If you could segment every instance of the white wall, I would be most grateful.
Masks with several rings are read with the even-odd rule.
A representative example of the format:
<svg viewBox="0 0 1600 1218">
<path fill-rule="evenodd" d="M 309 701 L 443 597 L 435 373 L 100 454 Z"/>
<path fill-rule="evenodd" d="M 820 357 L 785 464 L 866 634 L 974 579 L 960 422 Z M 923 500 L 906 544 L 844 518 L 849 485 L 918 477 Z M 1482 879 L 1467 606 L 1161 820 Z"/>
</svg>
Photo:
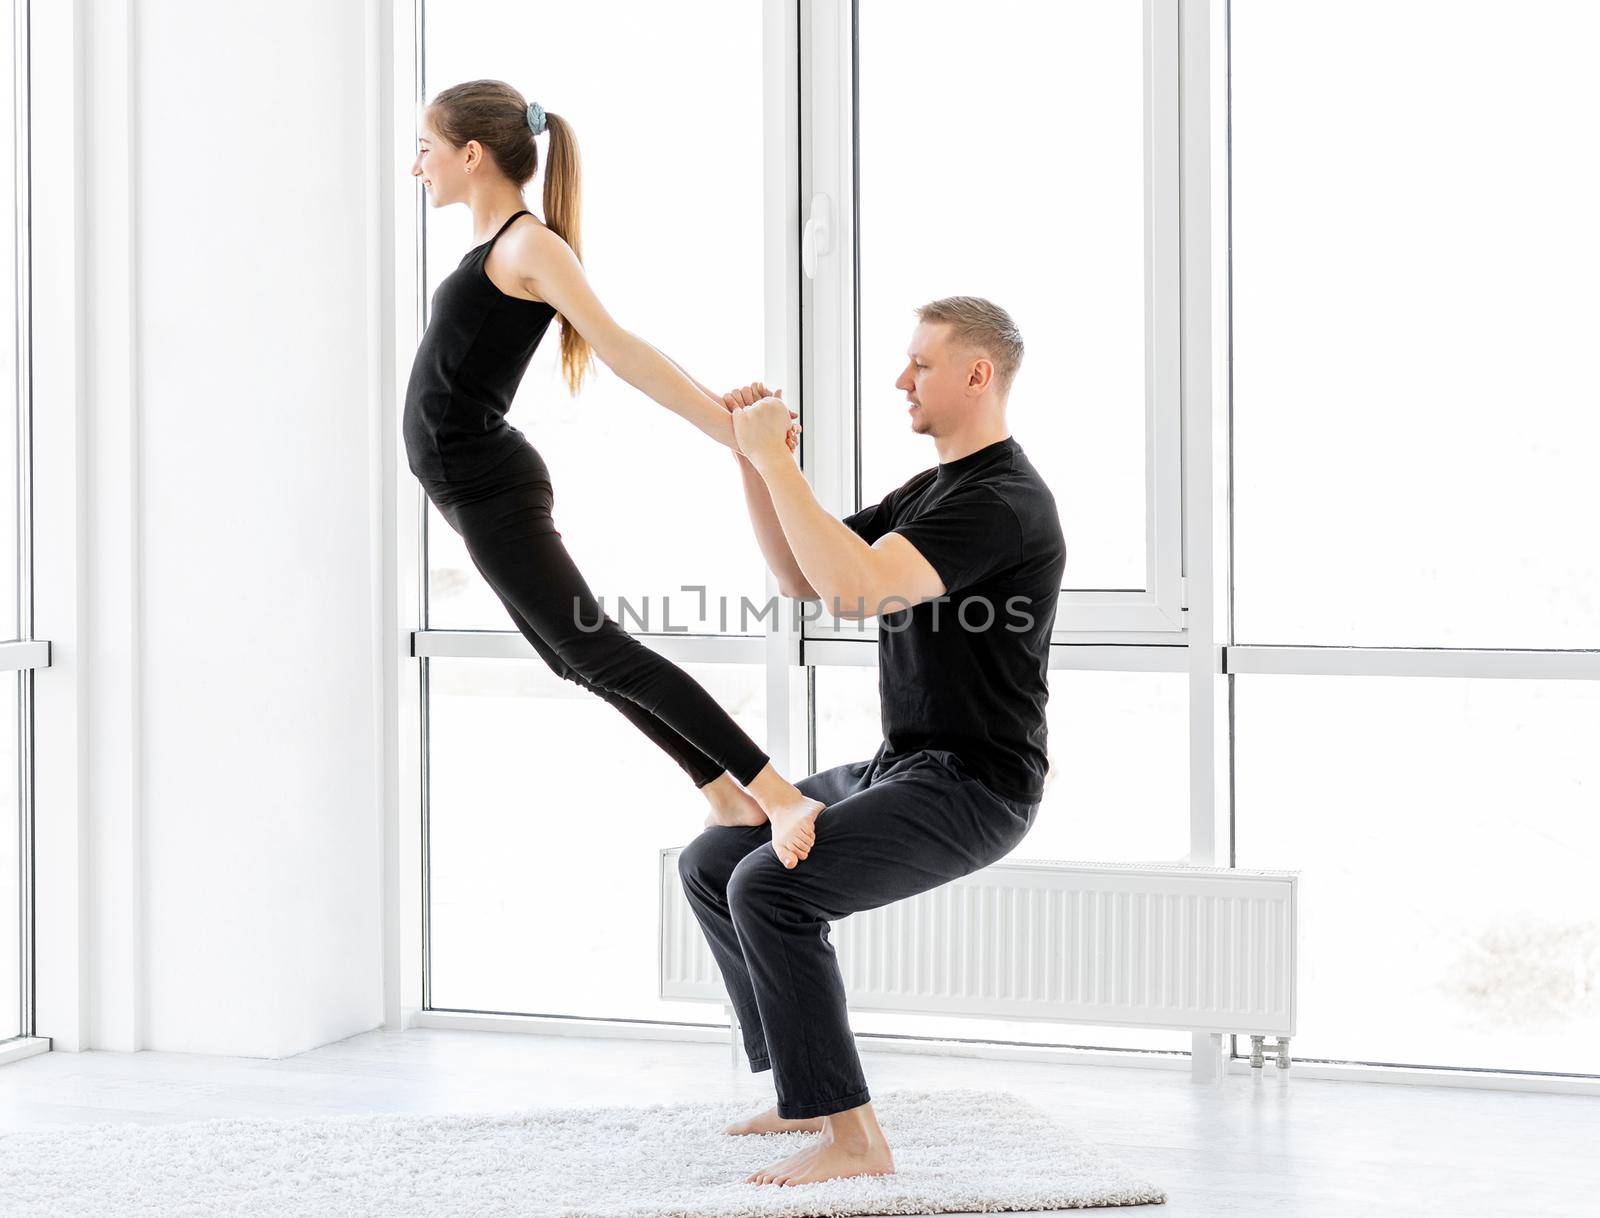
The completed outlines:
<svg viewBox="0 0 1600 1218">
<path fill-rule="evenodd" d="M 77 587 L 59 553 L 40 576 L 37 636 L 55 641 L 51 667 L 38 673 L 40 885 L 80 883 L 75 909 L 40 893 L 39 1030 L 62 1048 L 152 1049 L 271 1057 L 297 1052 L 380 1025 L 383 1016 L 380 829 L 384 787 L 379 552 L 383 538 L 377 453 L 388 415 L 374 408 L 371 178 L 369 4 L 356 0 L 216 4 L 204 0 L 79 0 L 71 16 L 46 17 L 41 40 L 72 38 L 76 95 L 62 80 L 46 86 L 78 114 L 82 161 L 73 167 L 59 148 L 36 167 L 37 277 L 56 276 L 41 316 L 47 352 L 66 365 L 63 332 L 76 332 L 80 364 L 43 368 L 36 396 L 40 478 L 74 476 L 78 489 L 41 485 L 36 544 L 72 548 Z M 44 219 L 53 189 L 78 205 Z M 81 870 L 68 874 L 74 836 Z"/>
</svg>

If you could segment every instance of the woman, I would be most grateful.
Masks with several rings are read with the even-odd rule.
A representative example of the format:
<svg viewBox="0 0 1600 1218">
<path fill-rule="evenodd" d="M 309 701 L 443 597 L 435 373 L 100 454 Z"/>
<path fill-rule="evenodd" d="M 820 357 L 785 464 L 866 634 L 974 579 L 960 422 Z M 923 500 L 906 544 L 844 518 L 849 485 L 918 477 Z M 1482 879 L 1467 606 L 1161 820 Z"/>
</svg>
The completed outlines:
<svg viewBox="0 0 1600 1218">
<path fill-rule="evenodd" d="M 499 80 L 478 80 L 444 89 L 426 106 L 419 125 L 419 152 L 413 168 L 435 208 L 460 201 L 470 206 L 479 241 L 435 290 L 429 323 L 416 354 L 405 401 L 404 433 L 409 465 L 523 635 L 555 673 L 593 691 L 620 711 L 687 772 L 712 806 L 706 824 L 752 825 L 771 820 L 773 849 L 788 869 L 806 857 L 814 840 L 813 822 L 823 807 L 776 773 L 768 758 L 693 678 L 624 631 L 600 607 L 566 551 L 552 518 L 553 490 L 545 461 L 504 415 L 545 330 L 560 317 L 560 363 L 570 391 L 576 394 L 594 352 L 621 378 L 737 453 L 729 406 L 654 348 L 616 324 L 593 294 L 579 261 L 579 154 L 570 126 Z M 538 170 L 537 136 L 548 129 L 550 142 L 542 223 L 523 206 L 522 189 Z"/>
</svg>

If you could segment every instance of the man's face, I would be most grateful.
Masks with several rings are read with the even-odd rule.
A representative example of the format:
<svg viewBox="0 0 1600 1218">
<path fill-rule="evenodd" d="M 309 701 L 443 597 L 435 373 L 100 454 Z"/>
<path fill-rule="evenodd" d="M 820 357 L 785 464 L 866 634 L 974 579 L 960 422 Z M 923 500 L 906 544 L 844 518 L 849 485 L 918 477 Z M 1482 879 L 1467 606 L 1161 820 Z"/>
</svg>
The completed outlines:
<svg viewBox="0 0 1600 1218">
<path fill-rule="evenodd" d="M 951 327 L 948 322 L 922 322 L 916 327 L 907 351 L 908 363 L 895 383 L 896 387 L 906 393 L 912 429 L 919 434 L 943 435 L 966 408 L 968 379 L 973 357 L 968 353 L 951 349 L 947 341 Z"/>
</svg>

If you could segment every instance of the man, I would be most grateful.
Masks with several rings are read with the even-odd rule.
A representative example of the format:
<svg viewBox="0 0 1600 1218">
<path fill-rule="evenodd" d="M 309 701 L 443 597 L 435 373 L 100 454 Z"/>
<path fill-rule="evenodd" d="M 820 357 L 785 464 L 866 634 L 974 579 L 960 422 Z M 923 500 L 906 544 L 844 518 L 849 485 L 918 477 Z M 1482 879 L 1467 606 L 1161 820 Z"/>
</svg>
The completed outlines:
<svg viewBox="0 0 1600 1218">
<path fill-rule="evenodd" d="M 686 894 L 710 944 L 741 1024 L 752 1070 L 774 1069 L 776 1108 L 726 1129 L 730 1133 L 820 1130 L 817 1143 L 746 1178 L 748 1182 L 791 1184 L 894 1171 L 892 1156 L 872 1108 L 847 1015 L 843 981 L 829 937 L 829 921 L 915 895 L 989 865 L 1009 853 L 1035 821 L 1046 769 L 1047 657 L 1066 554 L 1053 496 L 1007 428 L 1005 403 L 1024 348 L 1007 312 L 979 297 L 952 297 L 922 306 L 897 388 L 906 392 L 912 429 L 933 439 L 939 462 L 841 523 L 819 504 L 784 442 L 791 420 L 785 403 L 756 386 L 730 396 L 747 504 L 764 555 L 785 595 L 824 601 L 837 617 L 880 617 L 879 662 L 883 744 L 871 759 L 837 766 L 800 780 L 798 789 L 825 805 L 812 821 L 813 841 L 793 865 L 771 848 L 772 824 L 710 826 L 681 852 L 679 866 Z"/>
</svg>

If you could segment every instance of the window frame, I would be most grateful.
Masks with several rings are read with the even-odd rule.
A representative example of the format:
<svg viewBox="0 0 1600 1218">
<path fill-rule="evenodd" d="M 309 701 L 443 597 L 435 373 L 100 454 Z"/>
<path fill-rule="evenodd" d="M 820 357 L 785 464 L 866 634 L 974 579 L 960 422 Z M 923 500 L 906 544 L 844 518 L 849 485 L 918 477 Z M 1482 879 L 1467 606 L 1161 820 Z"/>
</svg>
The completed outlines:
<svg viewBox="0 0 1600 1218">
<path fill-rule="evenodd" d="M 1182 536 L 1182 433 L 1180 379 L 1178 0 L 1138 0 L 1143 12 L 1145 396 L 1145 588 L 1141 590 L 1062 590 L 1052 644 L 1181 643 L 1187 618 Z M 803 336 L 806 377 L 802 413 L 806 465 L 821 503 L 841 519 L 878 499 L 884 487 L 867 494 L 861 484 L 858 445 L 861 398 L 857 353 L 859 349 L 859 187 L 856 170 L 859 0 L 807 5 L 801 45 L 802 74 L 808 86 L 801 127 L 802 229 L 826 227 L 829 249 L 816 260 L 816 276 L 802 278 L 803 312 L 810 321 Z M 804 625 L 806 643 L 821 642 L 876 647 L 877 622 L 841 621 L 825 612 Z"/>
<path fill-rule="evenodd" d="M 16 637 L 0 644 L 0 670 L 17 672 L 15 697 L 17 769 L 14 776 L 17 816 L 18 905 L 17 909 L 18 989 L 17 1034 L 0 1039 L 0 1043 L 25 1042 L 34 1038 L 37 1020 L 36 984 L 35 793 L 32 751 L 35 697 L 34 671 L 49 664 L 49 644 L 34 640 L 32 533 L 33 472 L 32 451 L 32 299 L 30 133 L 31 129 L 29 23 L 30 0 L 12 0 L 10 11 L 14 126 L 12 149 L 13 217 L 16 278 L 13 286 L 15 378 L 10 389 L 16 463 L 8 473 L 8 489 L 16 506 Z"/>
<path fill-rule="evenodd" d="M 1231 249 L 1228 0 L 1138 0 L 1144 11 L 1146 218 L 1148 589 L 1141 595 L 1063 591 L 1049 667 L 1189 673 L 1190 859 L 1193 865 L 1234 866 L 1233 679 L 1238 673 L 1600 679 L 1600 657 L 1592 652 L 1387 647 L 1239 646 L 1232 643 Z M 764 0 L 767 373 L 797 392 L 804 429 L 799 460 L 823 504 L 841 517 L 860 506 L 854 446 L 857 413 L 852 226 L 829 214 L 834 249 L 820 258 L 815 281 L 801 271 L 803 238 L 813 196 L 854 200 L 852 90 L 855 0 Z M 386 839 L 388 1027 L 474 1027 L 606 1034 L 717 1040 L 717 1033 L 688 1024 L 663 1029 L 636 1022 L 456 1013 L 427 1009 L 423 982 L 421 845 L 425 838 L 427 665 L 429 656 L 532 656 L 532 649 L 515 631 L 420 631 L 425 499 L 393 451 L 398 528 L 396 575 L 401 628 L 418 663 L 401 666 L 397 805 Z M 811 677 L 819 665 L 876 665 L 876 649 L 861 623 L 811 623 L 796 630 L 795 614 L 784 613 L 765 637 L 636 635 L 673 659 L 746 664 L 758 645 L 766 650 L 771 753 L 780 769 L 814 768 Z M 396 283 L 418 308 L 394 328 L 393 368 L 402 386 L 420 330 L 422 200 L 404 184 L 394 198 Z M 418 100 L 423 0 L 391 0 L 416 6 L 412 42 L 396 32 L 393 103 L 399 163 L 410 157 L 409 111 Z M 1461 1069 L 1396 1072 L 1384 1066 L 1301 1064 L 1310 1074 L 1430 1085 L 1459 1082 Z M 1209 1079 L 1240 1054 L 1237 1039 L 1196 1032 L 1190 1053 L 1193 1078 Z M 1475 1085 L 1571 1090 L 1522 1071 L 1491 1077 L 1474 1070 Z"/>
</svg>

